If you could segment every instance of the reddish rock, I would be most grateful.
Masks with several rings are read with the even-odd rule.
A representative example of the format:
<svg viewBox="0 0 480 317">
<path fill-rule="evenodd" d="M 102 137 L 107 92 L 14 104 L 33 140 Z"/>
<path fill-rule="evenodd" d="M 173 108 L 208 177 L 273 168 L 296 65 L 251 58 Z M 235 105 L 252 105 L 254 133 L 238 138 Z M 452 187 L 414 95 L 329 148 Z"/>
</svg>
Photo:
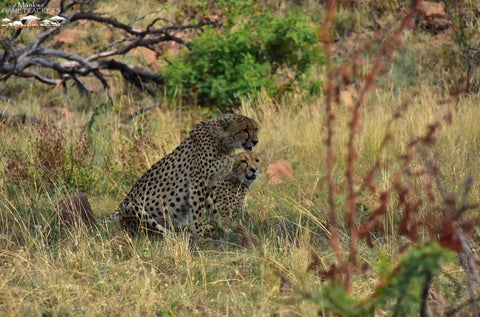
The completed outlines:
<svg viewBox="0 0 480 317">
<path fill-rule="evenodd" d="M 419 16 L 423 17 L 427 19 L 439 18 L 443 18 L 445 16 L 445 12 L 444 7 L 446 6 L 442 3 L 438 3 L 425 1 L 420 1 L 417 6 L 417 8 Z"/>
<path fill-rule="evenodd" d="M 77 43 L 88 35 L 87 31 L 83 30 L 75 30 L 67 29 L 65 30 L 64 30 L 59 34 L 53 38 L 52 43 L 53 44 L 59 43 L 72 44 Z"/>
<path fill-rule="evenodd" d="M 269 182 L 273 184 L 277 184 L 282 183 L 285 179 L 290 178 L 294 178 L 294 176 L 293 169 L 291 165 L 288 161 L 281 159 L 273 162 L 267 167 L 266 174 L 267 174 L 269 178 Z"/>
<path fill-rule="evenodd" d="M 158 57 L 156 52 L 144 47 L 138 47 L 133 50 L 127 53 L 127 55 L 141 59 L 144 63 L 153 69 L 156 70 L 159 68 Z"/>
<path fill-rule="evenodd" d="M 432 33 L 435 34 L 439 33 L 451 27 L 453 22 L 445 18 L 445 5 L 442 3 L 437 3 L 424 1 L 420 1 L 417 6 L 418 17 L 417 21 Z"/>
</svg>

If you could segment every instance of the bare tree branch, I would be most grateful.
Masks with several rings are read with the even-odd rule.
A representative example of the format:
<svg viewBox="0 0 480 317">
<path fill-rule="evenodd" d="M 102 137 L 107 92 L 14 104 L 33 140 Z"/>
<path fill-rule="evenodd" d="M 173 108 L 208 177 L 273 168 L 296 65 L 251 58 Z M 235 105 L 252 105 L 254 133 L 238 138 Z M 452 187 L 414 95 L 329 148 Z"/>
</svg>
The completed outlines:
<svg viewBox="0 0 480 317">
<path fill-rule="evenodd" d="M 472 316 L 478 317 L 479 315 L 475 297 L 475 292 L 473 284 L 470 278 L 471 276 L 468 266 L 467 260 L 465 260 L 465 257 L 467 257 L 466 253 L 464 258 L 461 253 L 459 256 L 460 263 L 462 267 L 467 275 L 467 282 L 470 299 L 469 304 L 470 302 Z"/>
<path fill-rule="evenodd" d="M 154 73 L 144 68 L 135 68 L 111 57 L 121 56 L 136 48 L 142 47 L 156 51 L 155 46 L 163 42 L 171 41 L 188 47 L 188 43 L 184 41 L 185 36 L 179 35 L 190 30 L 200 30 L 207 26 L 217 26 L 221 20 L 211 21 L 204 21 L 194 24 L 176 25 L 171 21 L 161 17 L 153 17 L 144 30 L 120 21 L 116 17 L 105 13 L 85 11 L 84 8 L 70 13 L 76 4 L 87 5 L 82 1 L 74 1 L 62 0 L 60 16 L 67 19 L 61 28 L 49 28 L 37 36 L 35 40 L 25 46 L 13 45 L 21 32 L 20 28 L 11 39 L 5 40 L 0 43 L 4 48 L 4 52 L 0 54 L 0 81 L 6 81 L 12 76 L 24 78 L 31 78 L 48 85 L 56 85 L 61 84 L 66 87 L 66 82 L 70 80 L 83 92 L 88 93 L 94 92 L 82 79 L 82 77 L 92 77 L 97 79 L 102 85 L 106 92 L 110 102 L 114 102 L 110 93 L 110 87 L 104 73 L 106 71 L 118 71 L 127 82 L 155 97 L 158 90 L 147 85 L 160 86 L 164 84 L 162 75 Z M 86 56 L 51 47 L 51 38 L 59 34 L 80 20 L 84 20 L 109 26 L 113 37 L 118 36 L 118 29 L 124 33 L 120 38 L 116 38 L 106 47 Z M 170 23 L 166 26 L 156 26 L 159 22 Z M 52 70 L 56 72 L 60 79 L 52 77 Z M 43 5 L 47 5 L 49 1 L 45 1 Z"/>
<path fill-rule="evenodd" d="M 22 77 L 28 78 L 32 77 L 38 80 L 43 83 L 56 86 L 59 84 L 60 84 L 61 80 L 57 80 L 49 78 L 45 76 L 41 75 L 36 72 L 32 71 L 24 71 L 17 76 Z"/>
<path fill-rule="evenodd" d="M 94 92 L 94 91 L 88 88 L 82 80 L 75 75 L 72 76 L 72 77 L 75 82 L 81 90 L 87 94 L 90 94 Z"/>
</svg>

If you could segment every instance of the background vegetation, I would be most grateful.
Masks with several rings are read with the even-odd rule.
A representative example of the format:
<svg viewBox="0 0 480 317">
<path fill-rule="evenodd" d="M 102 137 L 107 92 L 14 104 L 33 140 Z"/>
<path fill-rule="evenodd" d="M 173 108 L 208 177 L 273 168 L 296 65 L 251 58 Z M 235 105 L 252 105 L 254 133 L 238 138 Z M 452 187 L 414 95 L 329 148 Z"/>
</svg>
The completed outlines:
<svg viewBox="0 0 480 317">
<path fill-rule="evenodd" d="M 0 85 L 0 112 L 25 115 L 32 120 L 3 119 L 0 128 L 0 311 L 6 315 L 328 315 L 357 316 L 478 315 L 478 220 L 479 172 L 476 166 L 480 145 L 478 78 L 478 27 L 475 17 L 479 9 L 475 1 L 446 2 L 444 18 L 452 23 L 446 30 L 433 30 L 430 20 L 415 19 L 407 1 L 340 1 L 336 4 L 312 1 L 218 1 L 144 1 L 138 4 L 120 0 L 85 4 L 83 11 L 109 13 L 131 26 L 148 27 L 144 17 L 151 14 L 181 24 L 221 19 L 222 23 L 181 35 L 189 47 L 155 43 L 156 66 L 141 49 L 118 57 L 123 64 L 145 67 L 163 79 L 143 91 L 114 69 L 103 73 L 111 88 L 111 96 L 88 75 L 83 82 L 95 88 L 88 95 L 72 82 L 54 87 L 12 75 Z M 295 176 L 275 185 L 263 174 L 248 193 L 248 213 L 242 216 L 243 232 L 234 231 L 218 240 L 194 241 L 185 236 L 165 237 L 127 236 L 114 221 L 103 221 L 119 204 L 135 181 L 146 169 L 177 146 L 196 122 L 231 110 L 256 118 L 261 126 L 258 149 L 266 165 L 279 158 L 291 162 Z M 117 39 L 118 34 L 96 23 L 77 21 L 65 27 L 81 39 L 71 43 L 56 35 L 46 45 L 88 56 Z M 74 230 L 59 223 L 56 204 L 65 194 L 86 191 L 99 224 Z M 42 30 L 23 30 L 14 46 L 18 48 L 32 41 Z M 2 29 L 2 46 L 12 36 L 14 31 Z M 156 107 L 148 111 L 141 110 L 152 103 Z M 57 73 L 46 70 L 54 79 Z"/>
</svg>

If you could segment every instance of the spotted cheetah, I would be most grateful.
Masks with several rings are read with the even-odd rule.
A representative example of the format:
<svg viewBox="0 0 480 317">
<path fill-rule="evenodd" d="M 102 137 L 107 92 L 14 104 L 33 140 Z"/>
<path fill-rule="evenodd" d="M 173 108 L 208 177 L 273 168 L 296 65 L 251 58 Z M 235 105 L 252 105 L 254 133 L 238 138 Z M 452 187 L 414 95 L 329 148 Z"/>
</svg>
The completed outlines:
<svg viewBox="0 0 480 317">
<path fill-rule="evenodd" d="M 149 231 L 168 232 L 189 224 L 191 232 L 196 235 L 203 235 L 205 231 L 202 220 L 206 198 L 219 179 L 227 175 L 232 170 L 235 149 L 242 148 L 246 151 L 250 151 L 258 143 L 257 134 L 259 129 L 258 125 L 254 120 L 242 115 L 229 114 L 218 118 L 204 121 L 195 126 L 184 141 L 172 152 L 157 162 L 136 182 L 119 207 L 116 214 L 123 228 L 129 231 L 136 231 L 141 228 Z"/>
<path fill-rule="evenodd" d="M 243 152 L 236 155 L 233 167 L 231 173 L 216 184 L 214 189 L 207 198 L 207 206 L 211 219 L 212 224 L 219 229 L 223 229 L 220 220 L 233 220 L 237 215 L 239 211 L 243 211 L 246 206 L 246 194 L 248 190 L 258 177 L 261 169 L 261 161 L 258 155 L 254 153 L 247 153 Z"/>
</svg>

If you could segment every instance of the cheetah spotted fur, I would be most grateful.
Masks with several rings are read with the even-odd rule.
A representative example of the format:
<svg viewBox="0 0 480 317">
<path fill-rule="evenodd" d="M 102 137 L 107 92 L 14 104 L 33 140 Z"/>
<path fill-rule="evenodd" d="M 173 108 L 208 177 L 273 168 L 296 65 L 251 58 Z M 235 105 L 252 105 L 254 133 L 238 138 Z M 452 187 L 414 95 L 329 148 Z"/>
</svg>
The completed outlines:
<svg viewBox="0 0 480 317">
<path fill-rule="evenodd" d="M 225 220 L 233 220 L 237 216 L 239 212 L 244 211 L 246 206 L 246 195 L 248 190 L 258 177 L 261 170 L 261 161 L 258 155 L 254 153 L 249 153 L 243 152 L 236 155 L 231 173 L 217 183 L 214 189 L 207 198 L 207 208 L 211 218 L 211 222 L 216 228 L 223 229 L 220 219 Z"/>
<path fill-rule="evenodd" d="M 184 227 L 188 224 L 192 233 L 196 235 L 203 235 L 205 231 L 202 215 L 206 208 L 206 198 L 219 180 L 231 171 L 235 157 L 234 150 L 242 148 L 246 151 L 250 151 L 258 142 L 257 134 L 259 129 L 258 125 L 254 120 L 242 115 L 230 114 L 218 118 L 203 121 L 193 128 L 186 139 L 172 152 L 157 162 L 139 178 L 120 205 L 116 213 L 116 217 L 125 230 L 134 232 L 140 229 L 157 232 L 170 232 L 178 228 Z"/>
</svg>

